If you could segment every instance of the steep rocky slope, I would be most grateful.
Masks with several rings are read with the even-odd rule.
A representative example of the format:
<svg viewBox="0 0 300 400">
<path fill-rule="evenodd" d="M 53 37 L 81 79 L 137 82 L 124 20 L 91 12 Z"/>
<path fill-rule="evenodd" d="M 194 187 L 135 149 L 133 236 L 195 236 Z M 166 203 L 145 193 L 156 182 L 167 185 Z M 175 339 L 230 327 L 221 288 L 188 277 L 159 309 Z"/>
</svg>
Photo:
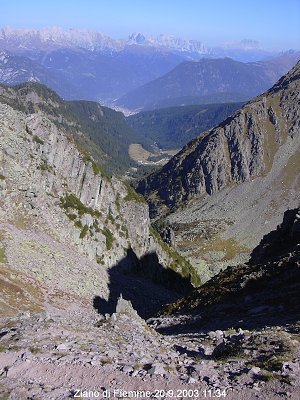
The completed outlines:
<svg viewBox="0 0 300 400">
<path fill-rule="evenodd" d="M 236 257 L 245 259 L 249 254 L 249 250 L 256 245 L 264 234 L 275 227 L 280 222 L 280 216 L 285 209 L 297 206 L 299 201 L 300 142 L 299 129 L 299 112 L 300 62 L 267 92 L 247 104 L 240 110 L 217 127 L 191 142 L 158 172 L 151 175 L 139 183 L 138 191 L 146 196 L 151 208 L 153 218 L 177 210 L 166 219 L 165 224 L 171 225 L 175 233 L 174 242 L 182 251 L 186 250 L 200 270 L 208 262 L 214 269 L 229 263 Z"/>
</svg>

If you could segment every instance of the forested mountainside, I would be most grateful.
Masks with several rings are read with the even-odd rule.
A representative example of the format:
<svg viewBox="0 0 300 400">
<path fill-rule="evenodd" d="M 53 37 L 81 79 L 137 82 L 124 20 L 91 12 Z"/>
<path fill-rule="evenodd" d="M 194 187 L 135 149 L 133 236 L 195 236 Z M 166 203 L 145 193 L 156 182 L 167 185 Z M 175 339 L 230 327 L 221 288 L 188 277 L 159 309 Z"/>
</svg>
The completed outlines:
<svg viewBox="0 0 300 400">
<path fill-rule="evenodd" d="M 227 103 L 229 104 L 196 105 L 166 108 L 156 110 L 143 112 L 127 117 L 128 124 L 140 135 L 140 141 L 145 143 L 146 139 L 150 139 L 152 143 L 156 143 L 161 149 L 177 149 L 182 147 L 202 132 L 217 125 L 229 116 L 235 111 L 242 106 L 242 103 Z"/>
</svg>

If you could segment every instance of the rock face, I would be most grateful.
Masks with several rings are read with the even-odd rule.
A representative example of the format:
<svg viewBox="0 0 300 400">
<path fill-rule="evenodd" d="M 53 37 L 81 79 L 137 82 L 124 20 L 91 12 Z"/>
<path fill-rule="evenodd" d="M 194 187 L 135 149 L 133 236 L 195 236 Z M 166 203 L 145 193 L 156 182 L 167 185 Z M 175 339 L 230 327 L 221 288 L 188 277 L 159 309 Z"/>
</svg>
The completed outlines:
<svg viewBox="0 0 300 400">
<path fill-rule="evenodd" d="M 261 263 L 268 261 L 271 259 L 275 259 L 283 253 L 287 254 L 292 252 L 296 250 L 299 245 L 300 241 L 300 208 L 297 209 L 289 210 L 285 212 L 282 224 L 279 225 L 276 230 L 271 232 L 263 237 L 263 238 L 257 247 L 252 251 L 250 260 L 250 264 L 254 264 Z"/>
<path fill-rule="evenodd" d="M 162 216 L 170 211 L 177 211 L 168 217 L 167 221 L 177 227 L 178 232 L 184 232 L 181 236 L 177 234 L 178 245 L 186 239 L 191 240 L 183 235 L 192 234 L 199 238 L 198 247 L 217 233 L 223 243 L 218 246 L 213 246 L 215 250 L 229 250 L 224 241 L 234 240 L 249 248 L 257 245 L 262 236 L 275 227 L 280 221 L 280 216 L 285 209 L 297 206 L 298 200 L 300 161 L 299 110 L 300 62 L 271 89 L 247 104 L 240 110 L 217 127 L 189 143 L 160 170 L 140 182 L 136 190 L 145 195 L 149 203 L 152 217 Z M 216 262 L 231 258 L 226 251 L 226 256 L 218 255 Z M 240 245 L 239 254 L 243 251 Z M 183 226 L 189 224 L 188 229 Z"/>
<path fill-rule="evenodd" d="M 154 308 L 158 308 L 161 298 L 169 302 L 179 286 L 172 292 L 172 284 L 168 283 L 169 290 L 154 288 L 143 291 L 141 282 L 147 278 L 141 278 L 138 284 L 131 278 L 118 274 L 118 270 L 150 277 L 159 284 L 164 284 L 164 277 L 168 272 L 168 267 L 173 267 L 172 273 L 179 277 L 186 264 L 175 262 L 176 253 L 166 251 L 150 231 L 150 224 L 148 206 L 128 185 L 116 178 L 106 176 L 91 157 L 85 154 L 67 128 L 63 129 L 49 119 L 48 114 L 39 109 L 31 113 L 19 111 L 0 101 L 0 258 L 1 274 L 5 276 L 8 293 L 2 313 L 13 314 L 18 307 L 9 295 L 13 284 L 27 300 L 20 308 L 43 308 L 49 303 L 58 306 L 74 296 L 80 301 L 90 301 L 98 295 L 105 301 L 111 300 L 112 289 L 123 281 L 124 291 L 129 285 L 140 285 L 136 292 L 135 307 L 139 296 L 148 297 L 148 305 L 151 310 L 150 291 L 155 295 Z M 34 296 L 29 295 L 33 285 L 38 288 Z M 150 255 L 155 255 L 150 264 L 144 261 Z M 147 302 L 143 300 L 143 313 L 147 308 Z M 153 272 L 142 273 L 148 267 Z M 192 287 L 186 278 L 186 288 Z M 184 275 L 189 276 L 189 268 Z M 31 90 L 30 97 L 35 95 Z"/>
</svg>

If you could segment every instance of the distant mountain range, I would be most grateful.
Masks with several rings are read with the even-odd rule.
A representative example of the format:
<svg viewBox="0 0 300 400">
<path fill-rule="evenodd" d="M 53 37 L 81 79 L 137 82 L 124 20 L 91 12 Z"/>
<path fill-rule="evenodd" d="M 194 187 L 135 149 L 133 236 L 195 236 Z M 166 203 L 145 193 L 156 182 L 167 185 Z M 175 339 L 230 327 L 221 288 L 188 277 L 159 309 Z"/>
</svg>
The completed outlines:
<svg viewBox="0 0 300 400">
<path fill-rule="evenodd" d="M 48 50 L 48 51 L 60 49 L 73 48 L 78 48 L 88 50 L 94 52 L 117 52 L 125 50 L 129 47 L 155 48 L 164 51 L 182 53 L 188 57 L 208 55 L 214 57 L 227 56 L 232 57 L 235 51 L 237 57 L 242 61 L 250 60 L 254 57 L 258 59 L 269 56 L 273 56 L 278 53 L 268 51 L 261 48 L 258 42 L 245 39 L 239 42 L 226 43 L 222 46 L 214 48 L 206 46 L 200 41 L 180 38 L 173 36 L 161 34 L 157 36 L 146 36 L 142 33 L 136 32 L 131 34 L 127 39 L 116 40 L 98 31 L 73 29 L 65 30 L 60 27 L 52 27 L 40 29 L 17 29 L 5 27 L 0 30 L 0 49 L 22 52 L 25 51 Z"/>
<path fill-rule="evenodd" d="M 141 33 L 131 34 L 127 40 L 116 40 L 99 32 L 73 29 L 66 31 L 58 27 L 37 30 L 4 28 L 0 29 L 0 82 L 11 85 L 29 81 L 44 83 L 65 99 L 98 100 L 101 104 L 123 109 L 134 109 L 175 106 L 185 104 L 199 104 L 246 100 L 269 87 L 292 66 L 288 59 L 297 58 L 293 52 L 281 56 L 285 62 L 272 58 L 277 54 L 263 51 L 257 42 L 246 40 L 240 42 L 227 44 L 219 48 L 209 48 L 199 41 L 189 40 L 163 35 L 147 37 Z M 212 59 L 212 71 L 203 69 L 203 74 L 207 74 L 208 88 L 203 94 L 199 89 L 198 79 L 193 78 L 193 73 L 200 74 L 194 69 L 206 62 L 203 57 Z M 218 60 L 218 57 L 229 57 L 242 61 L 256 61 L 267 57 L 271 59 L 265 63 L 262 72 L 256 64 L 251 66 L 232 62 L 228 68 L 233 68 L 229 78 L 233 85 L 226 81 L 226 66 L 230 61 Z M 215 84 L 211 80 L 211 75 L 218 74 Z M 164 80 L 166 76 L 170 81 L 165 89 Z M 211 96 L 212 85 L 217 86 Z M 147 83 L 153 92 L 149 94 Z M 143 99 L 145 89 L 147 100 Z M 157 83 L 155 79 L 164 79 Z M 257 70 L 261 76 L 256 77 Z M 179 87 L 184 85 L 184 90 Z"/>
<path fill-rule="evenodd" d="M 166 74 L 140 87 L 120 98 L 116 103 L 120 106 L 130 109 L 142 110 L 145 109 L 152 109 L 185 104 L 201 104 L 236 101 L 235 102 L 248 100 L 266 90 L 270 87 L 300 59 L 300 51 L 279 56 L 270 60 L 252 63 L 244 63 L 233 60 L 229 58 L 219 59 L 202 59 L 198 61 L 187 61 L 182 63 Z"/>
<path fill-rule="evenodd" d="M 165 55 L 159 52 L 152 53 L 123 51 L 116 53 L 94 53 L 86 49 L 59 49 L 51 51 L 22 52 L 22 54 L 5 51 L 0 51 L 0 83 L 11 84 L 16 84 L 28 81 L 43 83 L 49 86 L 65 99 L 76 99 L 95 100 L 104 103 L 109 103 L 114 99 L 162 75 L 180 63 L 183 59 L 177 55 L 171 54 Z"/>
</svg>

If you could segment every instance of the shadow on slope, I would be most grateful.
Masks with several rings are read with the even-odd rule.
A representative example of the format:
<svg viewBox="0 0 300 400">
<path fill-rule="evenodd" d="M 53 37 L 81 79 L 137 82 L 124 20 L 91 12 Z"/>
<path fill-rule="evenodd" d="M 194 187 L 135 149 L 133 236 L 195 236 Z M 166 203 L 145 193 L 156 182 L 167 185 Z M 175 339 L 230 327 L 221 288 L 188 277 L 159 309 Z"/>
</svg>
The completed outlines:
<svg viewBox="0 0 300 400">
<path fill-rule="evenodd" d="M 173 270 L 165 268 L 160 264 L 156 252 L 146 254 L 142 258 L 138 258 L 132 249 L 128 249 L 127 254 L 118 264 L 109 269 L 109 276 L 110 280 L 109 287 L 110 292 L 108 300 L 97 296 L 93 300 L 93 307 L 101 314 L 111 314 L 115 311 L 118 298 L 122 294 L 123 298 L 131 301 L 132 305 L 139 315 L 145 318 L 158 312 L 164 306 L 169 303 L 177 300 L 191 291 L 193 287 L 188 278 L 184 278 Z"/>
</svg>

